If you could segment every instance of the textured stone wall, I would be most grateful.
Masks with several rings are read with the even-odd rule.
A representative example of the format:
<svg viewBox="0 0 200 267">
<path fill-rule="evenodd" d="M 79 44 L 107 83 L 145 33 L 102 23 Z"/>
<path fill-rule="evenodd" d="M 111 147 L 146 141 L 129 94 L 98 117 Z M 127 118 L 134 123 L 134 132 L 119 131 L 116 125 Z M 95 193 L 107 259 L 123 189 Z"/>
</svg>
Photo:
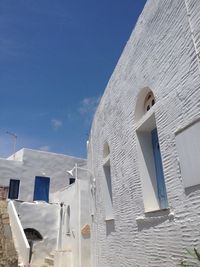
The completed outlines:
<svg viewBox="0 0 200 267">
<path fill-rule="evenodd" d="M 9 222 L 9 217 L 7 211 L 7 201 L 5 200 L 0 200 L 0 267 L 17 267 L 18 265 L 18 257 L 13 243 L 11 230 Z"/>
<path fill-rule="evenodd" d="M 96 209 L 92 227 L 92 249 L 93 267 L 176 267 L 185 253 L 185 248 L 200 247 L 200 186 L 185 191 L 182 179 L 175 139 L 175 132 L 200 116 L 200 85 L 199 56 L 198 52 L 200 48 L 200 0 L 149 0 L 146 5 L 115 69 L 105 91 L 95 115 L 91 131 L 88 157 L 89 167 L 94 173 L 96 180 Z M 144 213 L 144 208 L 136 140 L 136 130 L 135 111 L 138 96 L 143 88 L 148 87 L 152 90 L 156 98 L 154 109 L 159 138 L 169 205 L 169 214 L 160 212 L 148 215 Z M 103 158 L 103 146 L 106 141 L 110 144 L 110 159 L 112 178 L 114 220 L 105 222 L 105 208 L 104 193 L 105 179 L 102 166 Z"/>
<path fill-rule="evenodd" d="M 0 200 L 6 200 L 8 195 L 8 187 L 6 187 L 0 186 Z"/>
</svg>

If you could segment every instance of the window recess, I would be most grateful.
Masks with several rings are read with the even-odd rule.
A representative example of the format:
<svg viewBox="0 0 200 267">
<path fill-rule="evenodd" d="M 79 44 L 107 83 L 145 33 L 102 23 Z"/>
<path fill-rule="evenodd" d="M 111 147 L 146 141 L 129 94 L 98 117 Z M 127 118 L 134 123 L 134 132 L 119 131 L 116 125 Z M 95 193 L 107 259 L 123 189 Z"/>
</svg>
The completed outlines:
<svg viewBox="0 0 200 267">
<path fill-rule="evenodd" d="M 164 176 L 162 160 L 156 123 L 155 117 L 154 113 L 149 113 L 149 115 L 138 127 L 136 132 L 137 136 L 136 140 L 137 140 L 138 163 L 139 167 L 143 197 L 145 212 L 149 212 L 168 208 L 168 205 L 166 189 Z"/>
<path fill-rule="evenodd" d="M 103 168 L 105 180 L 104 183 L 104 191 L 105 209 L 105 220 L 112 220 L 114 219 L 113 212 L 113 205 L 112 186 L 112 179 L 111 174 L 110 155 L 110 149 L 107 143 L 104 145 L 103 158 Z"/>
</svg>

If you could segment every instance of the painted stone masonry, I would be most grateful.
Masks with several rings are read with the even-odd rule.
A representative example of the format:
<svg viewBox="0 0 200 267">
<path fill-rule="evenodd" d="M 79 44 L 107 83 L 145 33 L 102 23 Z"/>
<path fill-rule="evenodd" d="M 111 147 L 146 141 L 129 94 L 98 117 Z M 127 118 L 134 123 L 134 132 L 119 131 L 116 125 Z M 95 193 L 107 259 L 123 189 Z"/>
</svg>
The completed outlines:
<svg viewBox="0 0 200 267">
<path fill-rule="evenodd" d="M 0 187 L 0 267 L 17 267 L 18 265 L 18 256 L 15 249 L 14 245 L 11 231 L 10 227 L 9 216 L 7 210 L 7 200 L 6 202 L 7 194 L 7 188 Z"/>
<path fill-rule="evenodd" d="M 24 149 L 9 158 L 0 160 L 1 173 L 0 206 L 0 267 L 17 266 L 17 256 L 13 245 L 7 210 L 6 198 L 8 193 L 10 199 L 8 207 L 13 234 L 20 257 L 23 265 L 31 262 L 31 266 L 88 267 L 177 267 L 189 248 L 200 248 L 200 173 L 199 169 L 200 149 L 200 17 L 200 0 L 148 0 L 133 32 L 108 83 L 93 120 L 88 146 L 88 156 L 87 167 L 85 160 L 57 154 Z M 9 185 L 9 194 L 6 190 Z"/>
<path fill-rule="evenodd" d="M 99 267 L 176 267 L 186 253 L 186 248 L 200 247 L 200 174 L 198 161 L 200 154 L 200 143 L 199 139 L 200 127 L 200 64 L 199 58 L 200 46 L 200 0 L 149 0 L 146 5 L 109 81 L 94 118 L 91 130 L 88 149 L 88 166 L 92 171 L 96 180 L 95 213 L 92 224 L 92 267 Z"/>
</svg>

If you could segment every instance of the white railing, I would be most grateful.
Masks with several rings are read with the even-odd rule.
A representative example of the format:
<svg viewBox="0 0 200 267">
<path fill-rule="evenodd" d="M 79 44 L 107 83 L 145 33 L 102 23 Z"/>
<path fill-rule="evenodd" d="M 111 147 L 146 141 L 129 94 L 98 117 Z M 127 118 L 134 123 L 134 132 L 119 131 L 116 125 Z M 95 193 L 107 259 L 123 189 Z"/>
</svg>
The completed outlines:
<svg viewBox="0 0 200 267">
<path fill-rule="evenodd" d="M 29 263 L 30 247 L 26 237 L 20 221 L 15 207 L 13 201 L 10 200 L 8 204 L 8 211 L 10 219 L 10 222 L 13 238 L 16 249 L 23 264 L 23 265 L 27 265 Z"/>
</svg>

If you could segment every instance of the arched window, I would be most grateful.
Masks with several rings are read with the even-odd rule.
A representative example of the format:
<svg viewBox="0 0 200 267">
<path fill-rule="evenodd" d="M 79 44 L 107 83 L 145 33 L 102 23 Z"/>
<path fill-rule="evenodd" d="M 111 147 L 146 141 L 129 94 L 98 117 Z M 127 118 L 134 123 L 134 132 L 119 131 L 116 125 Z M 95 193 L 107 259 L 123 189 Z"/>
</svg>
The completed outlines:
<svg viewBox="0 0 200 267">
<path fill-rule="evenodd" d="M 155 103 L 155 99 L 154 95 L 152 91 L 151 91 L 148 93 L 147 94 L 144 101 L 144 111 L 145 113 L 150 110 Z"/>
<path fill-rule="evenodd" d="M 149 111 L 154 105 L 156 106 L 155 98 L 153 92 L 148 87 L 143 89 L 142 89 L 138 96 L 135 113 L 137 138 L 138 164 L 139 168 L 142 187 L 145 211 L 151 211 L 168 208 L 167 196 L 163 168 L 162 159 L 159 142 L 159 138 L 154 111 L 149 113 Z"/>
<path fill-rule="evenodd" d="M 103 153 L 103 166 L 105 181 L 104 195 L 105 201 L 105 206 L 106 220 L 110 220 L 113 219 L 113 207 L 112 184 L 111 170 L 110 161 L 110 148 L 107 142 L 104 144 Z"/>
<path fill-rule="evenodd" d="M 153 107 L 156 102 L 155 96 L 154 95 L 152 91 L 149 87 L 144 87 L 140 92 L 137 97 L 135 112 L 135 120 L 136 122 L 140 120 L 143 116 L 145 114 Z"/>
</svg>

